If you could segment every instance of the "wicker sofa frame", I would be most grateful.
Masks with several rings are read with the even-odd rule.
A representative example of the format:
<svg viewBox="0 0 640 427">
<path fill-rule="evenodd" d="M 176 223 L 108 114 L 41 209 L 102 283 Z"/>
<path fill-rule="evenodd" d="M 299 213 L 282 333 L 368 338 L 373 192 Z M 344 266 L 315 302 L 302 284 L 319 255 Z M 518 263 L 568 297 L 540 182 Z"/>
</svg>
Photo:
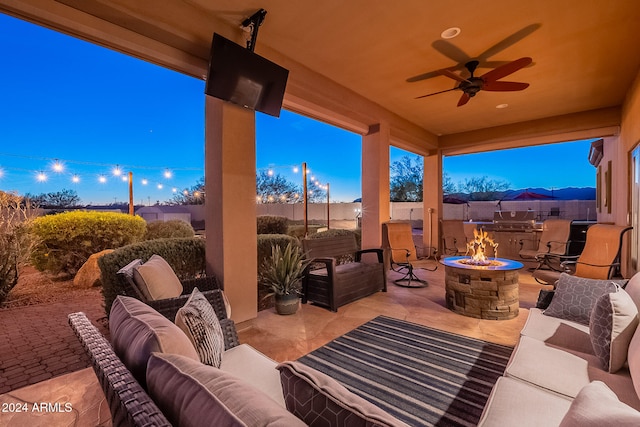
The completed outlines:
<svg viewBox="0 0 640 427">
<path fill-rule="evenodd" d="M 89 357 L 93 368 L 107 400 L 110 410 L 114 426 L 129 426 L 133 427 L 150 426 L 172 426 L 158 407 L 117 356 L 109 342 L 82 312 L 70 313 L 68 317 L 71 327 Z M 222 294 L 220 290 L 207 291 L 207 296 L 218 316 L 223 331 L 226 350 L 239 345 L 238 335 L 233 320 L 227 318 Z M 172 307 L 167 312 L 175 314 Z"/>
</svg>

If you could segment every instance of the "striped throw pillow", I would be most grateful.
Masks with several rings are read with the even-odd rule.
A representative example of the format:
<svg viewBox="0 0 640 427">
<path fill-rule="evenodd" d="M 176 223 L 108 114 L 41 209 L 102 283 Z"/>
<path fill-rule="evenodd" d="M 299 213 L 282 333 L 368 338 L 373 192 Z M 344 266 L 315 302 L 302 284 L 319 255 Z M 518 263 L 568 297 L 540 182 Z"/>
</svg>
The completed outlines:
<svg viewBox="0 0 640 427">
<path fill-rule="evenodd" d="M 196 288 L 195 288 L 184 306 L 178 310 L 175 320 L 175 324 L 182 329 L 192 342 L 197 352 L 202 363 L 219 368 L 221 363 L 223 353 L 225 349 L 224 344 L 224 337 L 219 321 L 213 308 L 204 295 Z"/>
</svg>

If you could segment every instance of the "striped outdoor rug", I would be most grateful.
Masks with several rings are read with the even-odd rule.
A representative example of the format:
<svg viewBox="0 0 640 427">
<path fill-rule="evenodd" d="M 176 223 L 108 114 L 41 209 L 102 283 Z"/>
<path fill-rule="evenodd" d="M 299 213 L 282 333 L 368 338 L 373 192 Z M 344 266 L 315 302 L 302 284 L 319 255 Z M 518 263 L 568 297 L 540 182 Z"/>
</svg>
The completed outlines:
<svg viewBox="0 0 640 427">
<path fill-rule="evenodd" d="M 383 316 L 379 316 L 322 347 L 302 357 L 299 361 L 331 376 L 352 391 L 410 425 L 419 426 L 475 426 L 478 422 L 490 392 L 498 377 L 502 375 L 513 348 L 466 337 Z"/>
</svg>

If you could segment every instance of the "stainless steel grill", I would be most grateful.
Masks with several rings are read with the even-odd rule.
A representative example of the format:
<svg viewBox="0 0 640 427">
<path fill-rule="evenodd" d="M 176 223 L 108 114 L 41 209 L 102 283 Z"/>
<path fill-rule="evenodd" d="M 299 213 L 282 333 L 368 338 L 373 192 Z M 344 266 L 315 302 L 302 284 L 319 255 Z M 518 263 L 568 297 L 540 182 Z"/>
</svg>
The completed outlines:
<svg viewBox="0 0 640 427">
<path fill-rule="evenodd" d="M 536 215 L 535 211 L 527 211 L 498 211 L 494 212 L 493 223 L 492 227 L 489 227 L 494 231 L 526 231 L 541 230 L 543 224 L 537 223 L 535 219 Z"/>
</svg>

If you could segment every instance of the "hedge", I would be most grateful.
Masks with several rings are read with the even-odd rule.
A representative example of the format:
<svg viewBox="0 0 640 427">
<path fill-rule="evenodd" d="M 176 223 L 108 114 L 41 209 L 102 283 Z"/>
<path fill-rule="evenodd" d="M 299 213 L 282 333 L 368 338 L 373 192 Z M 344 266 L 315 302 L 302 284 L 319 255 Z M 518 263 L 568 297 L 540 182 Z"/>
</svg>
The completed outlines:
<svg viewBox="0 0 640 427">
<path fill-rule="evenodd" d="M 148 224 L 147 225 L 147 231 L 144 238 L 145 240 L 149 240 L 163 238 L 187 238 L 194 237 L 195 232 L 191 224 L 179 219 L 173 219 L 175 220 L 163 221 L 154 221 Z"/>
<path fill-rule="evenodd" d="M 260 269 L 265 259 L 271 256 L 271 251 L 272 245 L 278 245 L 283 250 L 290 242 L 300 246 L 299 240 L 294 237 L 284 234 L 258 234 L 257 239 L 257 255 L 258 269 Z"/>
<path fill-rule="evenodd" d="M 140 259 L 144 262 L 150 258 L 153 254 L 157 254 L 166 260 L 173 269 L 179 279 L 184 280 L 203 276 L 205 272 L 205 240 L 198 238 L 171 238 L 167 239 L 159 239 L 146 241 L 122 247 L 109 254 L 105 255 L 98 259 L 98 264 L 101 271 L 101 277 L 106 313 L 109 314 L 113 300 L 119 295 L 125 294 L 125 283 L 122 282 L 122 278 L 117 275 L 117 271 L 135 259 Z"/>
<path fill-rule="evenodd" d="M 257 216 L 257 231 L 258 235 L 265 234 L 286 234 L 288 227 L 288 220 L 285 216 L 265 215 Z"/>
<path fill-rule="evenodd" d="M 141 217 L 112 212 L 74 211 L 36 218 L 31 225 L 30 232 L 35 236 L 38 243 L 33 249 L 31 255 L 31 261 L 36 268 L 42 271 L 46 270 L 55 274 L 64 273 L 73 276 L 92 254 L 108 249 L 115 249 L 141 240 L 146 232 L 146 222 Z"/>
</svg>

